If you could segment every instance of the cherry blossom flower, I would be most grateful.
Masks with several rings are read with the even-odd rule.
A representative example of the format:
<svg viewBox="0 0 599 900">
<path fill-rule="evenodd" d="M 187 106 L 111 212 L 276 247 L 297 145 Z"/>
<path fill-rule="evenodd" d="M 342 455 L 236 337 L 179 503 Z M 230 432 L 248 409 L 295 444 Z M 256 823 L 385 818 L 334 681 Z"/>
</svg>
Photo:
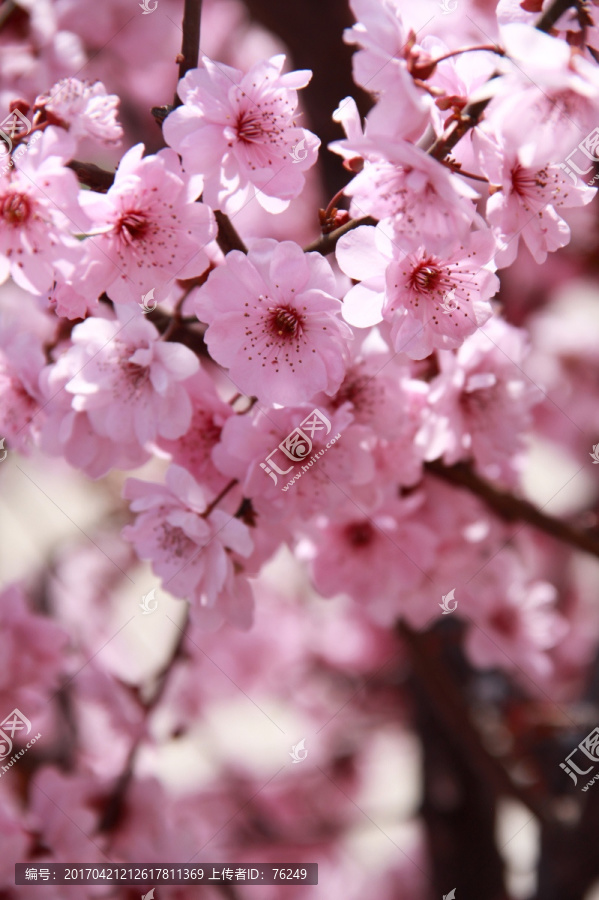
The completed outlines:
<svg viewBox="0 0 599 900">
<path fill-rule="evenodd" d="M 231 406 L 220 399 L 215 389 L 213 381 L 205 371 L 201 369 L 185 381 L 185 387 L 192 403 L 192 417 L 190 425 L 185 434 L 175 439 L 158 438 L 157 446 L 169 453 L 173 462 L 185 468 L 202 484 L 217 492 L 225 486 L 225 478 L 216 468 L 213 461 L 213 451 L 219 444 L 224 426 L 228 419 L 235 415 Z"/>
<path fill-rule="evenodd" d="M 368 327 L 384 320 L 391 323 L 391 337 L 395 350 L 404 352 L 413 359 L 423 359 L 435 349 L 455 349 L 491 316 L 493 310 L 487 301 L 498 291 L 499 281 L 493 273 L 494 239 L 488 230 L 470 233 L 464 243 L 441 255 L 430 252 L 421 247 L 399 259 L 395 243 L 386 239 L 384 225 L 362 226 L 342 237 L 337 246 L 337 259 L 344 272 L 354 279 L 364 278 L 363 282 L 350 290 L 344 299 L 343 314 L 347 322 L 358 327 Z"/>
<path fill-rule="evenodd" d="M 38 383 L 40 373 L 46 362 L 42 349 L 32 338 L 31 333 L 21 333 L 16 335 L 12 335 L 10 340 L 0 342 L 5 345 L 0 347 L 0 434 L 9 440 L 11 444 L 23 452 L 28 445 L 31 438 L 31 426 L 40 408 L 41 394 Z"/>
<path fill-rule="evenodd" d="M 546 678 L 551 674 L 553 667 L 548 651 L 564 637 L 568 630 L 567 623 L 555 609 L 557 592 L 554 586 L 542 580 L 527 581 L 521 565 L 507 550 L 488 563 L 475 581 L 476 599 L 469 605 L 474 623 L 468 631 L 465 643 L 466 652 L 475 666 L 482 668 L 500 667 L 509 669 L 519 667 L 533 679 Z M 529 688 L 535 686 L 526 679 Z"/>
<path fill-rule="evenodd" d="M 479 150 L 481 166 L 493 186 L 492 193 L 487 202 L 487 220 L 494 230 L 498 245 L 496 260 L 500 268 L 514 263 L 522 237 L 536 262 L 543 263 L 548 254 L 566 245 L 570 239 L 570 227 L 558 214 L 555 208 L 583 206 L 594 198 L 596 191 L 583 184 L 574 185 L 559 165 L 548 165 L 532 158 L 527 166 L 522 163 L 522 151 L 515 146 L 502 146 L 479 134 L 475 140 Z M 544 158 L 544 150 L 536 150 L 537 160 Z"/>
<path fill-rule="evenodd" d="M 367 117 L 372 131 L 386 133 L 392 130 L 395 136 L 414 141 L 420 137 L 429 121 L 433 100 L 430 94 L 415 84 L 414 79 L 408 68 L 408 60 L 412 54 L 417 55 L 419 49 L 414 46 L 414 35 L 403 23 L 399 4 L 393 0 L 351 0 L 350 6 L 358 22 L 344 33 L 344 42 L 361 47 L 352 57 L 353 76 L 356 83 L 365 89 L 382 97 Z"/>
<path fill-rule="evenodd" d="M 136 441 L 142 446 L 160 436 L 173 439 L 184 435 L 191 423 L 192 407 L 189 395 L 183 382 L 198 370 L 199 364 L 195 354 L 183 345 L 159 340 L 159 334 L 155 327 L 143 317 L 129 318 L 126 311 L 120 320 L 109 320 L 90 317 L 72 330 L 72 346 L 63 357 L 63 364 L 73 375 L 64 387 L 72 397 L 73 410 L 87 413 L 91 425 L 98 434 L 115 442 L 132 443 Z"/>
<path fill-rule="evenodd" d="M 225 264 L 212 271 L 207 282 L 198 292 L 196 306 L 197 317 L 209 325 L 205 338 L 212 357 L 228 369 L 231 378 L 239 390 L 266 403 L 295 404 L 308 400 L 321 390 L 331 395 L 337 390 L 344 376 L 347 345 L 352 336 L 351 331 L 341 320 L 341 303 L 333 296 L 336 291 L 335 278 L 328 262 L 318 253 L 305 254 L 297 244 L 263 239 L 254 243 L 247 256 L 239 251 L 232 251 L 227 255 Z"/>
<path fill-rule="evenodd" d="M 19 159 L 16 167 L 0 175 L 0 284 L 10 275 L 19 286 L 35 294 L 41 294 L 50 289 L 55 280 L 63 280 L 67 265 L 80 256 L 80 245 L 73 235 L 83 229 L 88 222 L 79 205 L 79 193 L 77 180 L 73 172 L 63 165 L 72 157 L 73 140 L 58 128 L 47 128 L 40 140 Z"/>
<path fill-rule="evenodd" d="M 279 526 L 275 535 L 279 542 L 290 539 L 298 518 L 303 519 L 323 508 L 331 509 L 346 501 L 346 487 L 351 484 L 352 492 L 371 482 L 375 473 L 372 455 L 372 437 L 368 429 L 352 424 L 352 415 L 346 407 L 323 414 L 317 410 L 316 423 L 321 428 L 313 431 L 309 425 L 302 427 L 304 421 L 312 419 L 313 403 L 281 409 L 260 410 L 252 417 L 241 415 L 230 418 L 223 429 L 220 442 L 213 452 L 215 466 L 228 477 L 239 479 L 244 497 L 251 499 L 252 506 L 264 520 L 276 521 Z M 293 459 L 279 447 L 289 435 L 299 437 L 299 454 L 293 444 L 286 444 L 286 450 L 292 453 Z M 324 414 L 331 425 L 327 434 L 323 425 Z M 263 550 L 275 550 L 272 540 Z"/>
<path fill-rule="evenodd" d="M 235 577 L 235 560 L 251 554 L 252 542 L 247 526 L 230 514 L 217 507 L 206 516 L 208 502 L 201 487 L 184 468 L 172 464 L 167 471 L 165 486 L 131 478 L 126 483 L 122 495 L 131 502 L 131 511 L 139 513 L 133 525 L 125 526 L 123 537 L 133 543 L 140 558 L 151 560 L 154 573 L 162 578 L 164 588 L 174 595 L 190 602 L 194 618 L 205 627 L 216 627 L 226 619 L 239 627 L 246 628 L 251 624 L 252 604 L 251 592 L 245 579 Z"/>
<path fill-rule="evenodd" d="M 364 158 L 364 166 L 345 188 L 343 192 L 351 198 L 350 213 L 356 217 L 371 215 L 386 225 L 389 236 L 402 248 L 423 244 L 432 251 L 440 250 L 451 240 L 464 239 L 477 214 L 473 201 L 479 196 L 466 182 L 416 146 L 407 142 L 378 135 L 372 138 L 361 135 L 355 102 L 348 104 L 344 102 L 333 116 L 344 125 L 348 139 L 332 143 L 330 148 L 346 158 L 359 157 Z"/>
<path fill-rule="evenodd" d="M 71 77 L 62 79 L 45 94 L 36 99 L 34 109 L 43 108 L 47 120 L 68 130 L 75 138 L 90 137 L 97 141 L 110 143 L 120 141 L 124 132 L 117 120 L 117 111 L 120 100 L 116 95 L 108 95 L 102 82 L 98 81 L 92 84 Z"/>
<path fill-rule="evenodd" d="M 308 84 L 312 73 L 306 70 L 281 74 L 285 57 L 280 55 L 258 63 L 245 73 L 202 56 L 202 68 L 190 70 L 180 82 L 178 89 L 183 105 L 168 116 L 162 128 L 166 141 L 181 154 L 185 169 L 190 175 L 202 177 L 198 181 L 206 203 L 229 214 L 235 213 L 253 197 L 269 212 L 278 213 L 287 208 L 289 201 L 299 195 L 304 185 L 304 172 L 316 162 L 320 140 L 308 130 L 296 125 L 297 90 Z"/>
<path fill-rule="evenodd" d="M 163 287 L 176 278 L 183 279 L 199 275 L 207 268 L 209 260 L 203 248 L 216 236 L 216 226 L 212 212 L 205 204 L 194 202 L 197 194 L 183 174 L 176 154 L 170 149 L 161 150 L 157 154 L 143 158 L 143 144 L 138 144 L 124 155 L 117 170 L 114 183 L 105 195 L 90 191 L 82 193 L 82 203 L 93 224 L 89 231 L 94 235 L 85 241 L 87 271 L 82 275 L 86 294 L 98 296 L 105 290 L 115 303 L 137 303 L 149 289 Z"/>
<path fill-rule="evenodd" d="M 449 464 L 472 457 L 482 474 L 490 478 L 512 483 L 521 463 L 524 436 L 532 424 L 531 409 L 542 397 L 541 390 L 527 377 L 522 368 L 528 349 L 526 333 L 497 318 L 492 318 L 474 334 L 467 338 L 455 355 L 443 352 L 439 354 L 441 373 L 431 382 L 429 397 L 431 415 L 425 419 L 418 440 L 425 450 L 427 460 L 441 457 Z"/>
<path fill-rule="evenodd" d="M 65 389 L 74 372 L 66 352 L 56 363 L 45 368 L 40 375 L 40 389 L 44 398 L 44 420 L 40 430 L 39 446 L 47 455 L 61 457 L 70 465 L 85 472 L 92 479 L 101 478 L 114 468 L 126 470 L 139 467 L 150 458 L 150 453 L 142 447 L 136 438 L 128 442 L 113 440 L 111 436 L 101 436 L 93 425 L 87 412 L 78 412 L 72 408 L 73 396 Z"/>
<path fill-rule="evenodd" d="M 312 576 L 317 590 L 329 598 L 345 591 L 358 603 L 366 604 L 376 621 L 384 621 L 386 625 L 399 614 L 403 592 L 419 586 L 434 563 L 437 540 L 433 531 L 419 521 L 416 512 L 423 498 L 415 494 L 403 501 L 388 501 L 372 512 L 349 507 L 332 520 L 323 515 L 315 521 L 317 538 L 307 537 L 299 549 L 300 558 L 309 559 Z"/>
<path fill-rule="evenodd" d="M 561 163 L 585 135 L 596 127 L 599 107 L 599 75 L 595 61 L 578 52 L 572 52 L 572 47 L 561 38 L 545 34 L 528 24 L 513 21 L 500 28 L 500 39 L 508 53 L 499 64 L 505 74 L 497 82 L 494 99 L 489 109 L 489 120 L 505 139 L 519 147 L 523 162 L 528 165 L 531 157 L 543 148 L 545 163 Z"/>
</svg>

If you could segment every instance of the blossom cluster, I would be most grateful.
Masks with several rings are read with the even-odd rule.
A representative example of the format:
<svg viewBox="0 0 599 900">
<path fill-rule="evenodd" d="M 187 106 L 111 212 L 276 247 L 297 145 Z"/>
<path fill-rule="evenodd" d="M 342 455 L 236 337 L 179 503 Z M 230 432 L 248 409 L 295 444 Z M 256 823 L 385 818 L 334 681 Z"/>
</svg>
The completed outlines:
<svg viewBox="0 0 599 900">
<path fill-rule="evenodd" d="M 547 539 L 492 512 L 482 494 L 465 490 L 456 473 L 506 494 L 522 494 L 532 438 L 560 439 L 566 418 L 582 426 L 563 441 L 573 459 L 582 459 L 598 417 L 574 395 L 576 382 L 590 376 L 546 310 L 529 330 L 515 304 L 524 265 L 550 286 L 552 255 L 568 245 L 596 192 L 565 160 L 577 147 L 587 161 L 599 162 L 599 79 L 597 26 L 562 17 L 547 34 L 520 5 L 502 0 L 475 36 L 467 13 L 457 12 L 450 31 L 443 16 L 418 31 L 416 5 L 402 0 L 351 0 L 355 23 L 343 37 L 353 48 L 353 79 L 372 99 L 364 118 L 353 96 L 342 98 L 332 116 L 344 133 L 326 149 L 307 126 L 299 103 L 313 73 L 292 68 L 281 52 L 239 68 L 204 55 L 177 83 L 179 103 L 162 118 L 162 148 L 150 153 L 142 142 L 127 141 L 108 67 L 101 82 L 79 79 L 74 44 L 65 68 L 57 58 L 65 30 L 46 23 L 45 69 L 16 77 L 11 95 L 11 164 L 0 174 L 0 430 L 10 455 L 65 464 L 90 481 L 124 482 L 114 553 L 127 572 L 148 564 L 160 590 L 182 602 L 192 634 L 187 675 L 167 688 L 174 707 L 195 714 L 217 688 L 189 688 L 206 677 L 196 645 L 207 633 L 223 627 L 245 684 L 265 637 L 251 635 L 254 618 L 283 648 L 273 666 L 290 694 L 298 687 L 284 677 L 287 634 L 307 626 L 268 598 L 266 567 L 292 557 L 318 597 L 351 601 L 340 616 L 355 648 L 348 663 L 370 674 L 380 653 L 393 651 L 397 623 L 421 632 L 442 619 L 437 600 L 455 588 L 464 654 L 473 667 L 510 672 L 530 692 L 541 694 L 588 657 L 572 660 L 569 647 L 586 628 L 578 597 L 562 598 L 553 549 Z M 27 654 L 4 654 L 0 692 L 4 710 L 21 705 L 33 710 L 56 687 L 67 635 L 25 602 L 23 585 L 12 585 L 0 598 L 6 646 L 29 628 Z M 294 211 L 328 149 L 341 158 L 346 179 L 341 194 L 348 213 L 304 251 L 291 215 L 288 238 L 278 241 L 262 223 Z M 160 790 L 150 779 L 137 781 L 112 852 L 121 858 L 196 852 L 184 823 L 207 800 L 200 794 L 169 814 L 172 825 L 136 844 L 132 820 L 161 808 Z M 33 818 L 48 818 L 48 807 L 70 781 L 69 817 L 105 833 L 94 815 L 94 784 L 89 775 L 44 770 Z M 111 709 L 111 727 L 138 738 L 133 699 L 118 678 L 103 678 L 98 663 L 97 684 L 81 679 L 73 703 Z M 69 561 L 52 589 L 74 631 L 87 632 L 69 597 Z M 15 854 L 32 852 L 17 812 L 1 808 L 0 831 L 14 834 Z M 43 851 L 57 860 L 77 854 L 58 826 L 44 835 Z M 236 812 L 227 784 L 208 803 L 205 840 L 218 828 L 217 801 Z M 345 672 L 329 645 L 309 658 Z M 121 154 L 114 173 L 95 166 L 116 148 Z M 100 754 L 89 747 L 90 769 L 103 778 Z M 590 340 L 584 352 L 597 371 L 597 345 Z M 549 353 L 539 352 L 538 333 L 551 334 Z M 236 235 L 236 224 L 253 218 L 256 228 Z M 305 459 L 315 463 L 287 490 Z M 118 766 L 121 747 L 106 751 Z M 218 630 L 209 645 L 219 654 Z M 99 718 L 91 733 L 101 740 Z"/>
</svg>

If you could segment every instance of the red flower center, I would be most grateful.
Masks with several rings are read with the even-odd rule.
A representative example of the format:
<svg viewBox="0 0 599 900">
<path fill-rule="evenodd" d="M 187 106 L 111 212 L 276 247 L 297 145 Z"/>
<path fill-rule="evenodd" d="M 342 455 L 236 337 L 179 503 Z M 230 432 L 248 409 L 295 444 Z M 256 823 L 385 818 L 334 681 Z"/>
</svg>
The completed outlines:
<svg viewBox="0 0 599 900">
<path fill-rule="evenodd" d="M 28 195 L 14 192 L 7 195 L 2 199 L 0 207 L 2 218 L 6 224 L 13 227 L 17 227 L 23 224 L 29 219 L 31 212 L 31 205 Z"/>
<path fill-rule="evenodd" d="M 121 216 L 117 223 L 116 228 L 127 242 L 143 238 L 147 232 L 149 227 L 149 223 L 146 217 L 136 212 L 128 212 Z"/>
<path fill-rule="evenodd" d="M 294 309 L 288 305 L 269 309 L 270 317 L 269 324 L 272 331 L 279 337 L 290 339 L 295 338 L 301 330 L 302 318 L 300 314 Z"/>
<path fill-rule="evenodd" d="M 356 522 L 348 524 L 345 528 L 345 536 L 351 545 L 356 548 L 368 546 L 373 540 L 375 536 L 375 531 L 370 522 L 366 521 Z"/>
<path fill-rule="evenodd" d="M 429 260 L 424 260 L 415 268 L 411 276 L 411 287 L 420 292 L 433 291 L 437 287 L 442 273 L 440 269 Z"/>
<path fill-rule="evenodd" d="M 236 128 L 238 140 L 247 143 L 258 142 L 264 138 L 265 130 L 264 116 L 257 110 L 250 109 L 241 113 L 237 121 Z"/>
</svg>

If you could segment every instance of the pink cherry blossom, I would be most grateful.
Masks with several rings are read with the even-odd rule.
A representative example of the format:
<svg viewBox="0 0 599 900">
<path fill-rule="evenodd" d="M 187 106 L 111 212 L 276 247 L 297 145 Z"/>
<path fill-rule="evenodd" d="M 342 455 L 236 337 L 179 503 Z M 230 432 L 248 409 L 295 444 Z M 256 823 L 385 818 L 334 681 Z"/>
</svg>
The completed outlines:
<svg viewBox="0 0 599 900">
<path fill-rule="evenodd" d="M 521 162 L 522 154 L 516 146 L 502 146 L 479 134 L 478 141 L 481 166 L 493 186 L 492 193 L 487 202 L 487 218 L 495 233 L 498 245 L 496 260 L 500 267 L 512 264 L 517 256 L 519 240 L 523 239 L 536 262 L 543 263 L 548 254 L 568 244 L 570 237 L 569 225 L 557 214 L 556 208 L 583 206 L 595 197 L 595 190 L 581 183 L 574 185 L 559 165 L 548 165 L 533 159 L 526 166 Z M 535 156 L 539 161 L 544 154 L 536 150 Z"/>
<path fill-rule="evenodd" d="M 117 111 L 120 100 L 116 95 L 108 95 L 102 82 L 89 83 L 73 78 L 66 78 L 57 83 L 45 94 L 36 99 L 34 108 L 43 109 L 47 120 L 66 129 L 76 138 L 89 137 L 101 142 L 116 142 L 121 140 L 124 131 L 117 120 Z"/>
<path fill-rule="evenodd" d="M 86 293 L 97 297 L 104 289 L 115 303 L 137 303 L 152 288 L 164 287 L 175 278 L 183 279 L 199 275 L 208 267 L 208 258 L 203 248 L 217 235 L 212 211 L 204 204 L 195 202 L 197 194 L 183 174 L 176 154 L 170 149 L 161 150 L 157 154 L 143 158 L 143 144 L 138 144 L 127 152 L 121 160 L 113 184 L 105 195 L 90 191 L 82 193 L 82 203 L 93 224 L 89 231 L 93 236 L 85 241 L 87 271 L 83 277 Z"/>
<path fill-rule="evenodd" d="M 254 242 L 247 256 L 239 251 L 229 252 L 224 265 L 211 272 L 207 282 L 198 292 L 196 307 L 198 317 L 209 325 L 205 338 L 212 357 L 228 369 L 231 378 L 239 390 L 266 403 L 296 404 L 308 400 L 321 390 L 333 395 L 343 379 L 348 342 L 352 338 L 351 329 L 341 321 L 341 302 L 335 298 L 336 288 L 335 278 L 328 262 L 318 253 L 304 254 L 300 247 L 289 241 L 280 243 L 266 239 Z"/>
<path fill-rule="evenodd" d="M 369 127 L 376 132 L 393 133 L 398 137 L 414 141 L 420 137 L 429 121 L 433 98 L 424 90 L 416 85 L 408 67 L 407 60 L 411 53 L 417 54 L 418 48 L 413 46 L 409 29 L 403 24 L 401 5 L 393 0 L 351 0 L 350 6 L 358 22 L 344 33 L 345 42 L 362 48 L 352 55 L 353 79 L 364 89 L 381 97 L 368 116 Z"/>
<path fill-rule="evenodd" d="M 40 410 L 41 394 L 38 384 L 39 375 L 46 362 L 42 349 L 35 341 L 31 333 L 22 333 L 11 336 L 11 341 L 1 342 L 5 345 L 0 347 L 0 435 L 8 439 L 11 444 L 23 451 L 28 445 L 31 438 L 31 429 L 36 427 L 35 417 Z"/>
<path fill-rule="evenodd" d="M 542 397 L 541 391 L 522 369 L 528 350 L 526 333 L 494 317 L 474 334 L 467 338 L 456 354 L 443 353 L 439 354 L 441 373 L 431 382 L 429 398 L 431 414 L 424 422 L 418 440 L 425 449 L 427 460 L 441 457 L 449 464 L 472 457 L 483 474 L 491 478 L 512 482 L 520 466 L 524 435 L 531 425 L 531 409 Z"/>
<path fill-rule="evenodd" d="M 475 581 L 473 587 L 476 593 L 476 601 L 471 604 L 473 623 L 466 637 L 465 648 L 471 661 L 479 668 L 501 667 L 509 669 L 518 666 L 533 679 L 546 679 L 552 672 L 552 663 L 547 651 L 556 645 L 567 632 L 568 625 L 555 609 L 557 592 L 554 586 L 542 580 L 527 582 L 521 565 L 517 559 L 507 559 L 504 551 L 488 563 Z M 535 685 L 526 679 L 529 689 Z"/>
<path fill-rule="evenodd" d="M 101 436 L 93 425 L 87 412 L 78 412 L 72 407 L 73 396 L 65 389 L 73 374 L 73 369 L 66 353 L 56 363 L 45 368 L 40 375 L 40 389 L 45 401 L 43 408 L 44 419 L 40 430 L 39 445 L 45 454 L 61 457 L 73 467 L 85 471 L 90 478 L 95 479 L 103 477 L 113 468 L 126 470 L 139 467 L 149 459 L 150 453 L 141 446 L 136 438 L 128 442 L 113 440 L 111 436 Z"/>
<path fill-rule="evenodd" d="M 296 522 L 324 508 L 335 508 L 346 500 L 345 488 L 350 484 L 353 491 L 370 483 L 375 475 L 372 454 L 373 440 L 367 428 L 352 424 L 352 416 L 347 408 L 324 412 L 317 408 L 316 422 L 318 430 L 310 428 L 309 422 L 314 412 L 313 404 L 305 404 L 301 407 L 260 410 L 253 416 L 239 415 L 229 419 L 223 429 L 220 443 L 213 451 L 216 467 L 228 477 L 238 479 L 245 497 L 251 499 L 252 506 L 265 521 L 277 521 L 279 526 L 274 536 L 279 542 L 290 539 Z M 293 445 L 286 444 L 287 454 L 280 446 L 290 434 L 299 438 L 299 453 Z M 274 551 L 273 541 L 264 548 Z M 328 433 L 323 415 L 330 424 Z M 309 423 L 301 428 L 307 418 Z"/>
<path fill-rule="evenodd" d="M 87 413 L 91 425 L 98 434 L 115 442 L 147 444 L 159 435 L 170 439 L 182 436 L 190 426 L 193 407 L 183 382 L 198 370 L 199 363 L 192 351 L 180 344 L 162 341 L 156 328 L 142 316 L 130 315 L 127 309 L 120 320 L 109 320 L 90 317 L 72 330 L 72 347 L 64 354 L 63 365 L 73 373 L 64 388 L 72 397 L 73 410 Z"/>
<path fill-rule="evenodd" d="M 78 185 L 75 174 L 63 165 L 70 158 L 74 143 L 60 128 L 48 128 L 40 139 L 18 161 L 17 165 L 0 175 L 0 283 L 4 282 L 10 274 L 19 286 L 35 294 L 40 294 L 48 290 L 56 280 L 63 280 L 66 263 L 77 259 L 80 254 L 80 245 L 73 235 L 83 229 L 88 221 L 82 212 L 78 200 Z"/>
<path fill-rule="evenodd" d="M 224 426 L 229 418 L 235 415 L 231 406 L 223 401 L 217 394 L 213 381 L 205 371 L 201 369 L 185 381 L 185 386 L 191 401 L 193 410 L 191 423 L 185 434 L 177 438 L 158 437 L 157 446 L 171 454 L 172 461 L 188 470 L 199 482 L 217 492 L 225 486 L 225 479 L 215 466 L 213 460 L 213 451 L 219 444 Z"/>
<path fill-rule="evenodd" d="M 235 577 L 234 561 L 251 553 L 252 541 L 247 526 L 230 514 L 218 508 L 208 512 L 208 501 L 201 487 L 186 470 L 176 465 L 171 465 L 166 474 L 166 486 L 129 478 L 125 485 L 124 497 L 131 501 L 131 510 L 139 514 L 133 524 L 125 527 L 123 537 L 133 543 L 139 556 L 152 562 L 153 572 L 163 579 L 163 587 L 175 596 L 190 601 L 193 617 L 207 627 L 215 627 L 226 619 L 240 627 L 250 627 L 252 602 L 250 589 L 244 579 Z"/>
<path fill-rule="evenodd" d="M 388 226 L 389 236 L 402 248 L 423 244 L 433 251 L 441 250 L 451 239 L 464 239 L 476 216 L 476 209 L 472 201 L 479 195 L 460 178 L 416 146 L 405 141 L 379 136 L 370 139 L 358 136 L 359 125 L 345 112 L 341 120 L 348 133 L 348 139 L 334 143 L 330 148 L 346 157 L 361 157 L 365 159 L 364 168 L 346 185 L 345 192 L 351 199 L 350 212 L 357 217 L 371 215 Z"/>
<path fill-rule="evenodd" d="M 307 537 L 300 551 L 302 557 L 311 559 L 311 570 L 316 588 L 326 597 L 345 592 L 372 611 L 375 620 L 388 619 L 398 615 L 403 593 L 419 586 L 426 577 L 426 572 L 434 564 L 436 543 L 434 532 L 417 520 L 416 512 L 423 498 L 414 495 L 403 501 L 389 501 L 372 511 L 349 507 L 332 521 L 323 516 L 316 520 L 317 531 L 315 538 Z"/>
<path fill-rule="evenodd" d="M 304 185 L 304 172 L 316 162 L 320 140 L 308 130 L 296 125 L 294 118 L 297 114 L 297 90 L 308 84 L 312 73 L 306 70 L 281 74 L 286 57 L 280 55 L 258 63 L 244 75 L 241 71 L 203 57 L 202 68 L 190 70 L 180 82 L 178 90 L 184 105 L 171 113 L 164 124 L 165 140 L 181 154 L 186 171 L 192 176 L 201 176 L 205 202 L 230 214 L 236 212 L 253 197 L 269 212 L 280 212 L 287 208 L 290 200 L 298 196 Z"/>
<path fill-rule="evenodd" d="M 337 245 L 337 258 L 342 269 L 354 279 L 364 277 L 364 281 L 350 290 L 344 299 L 343 314 L 347 322 L 358 327 L 367 327 L 384 320 L 391 324 L 391 337 L 395 350 L 404 352 L 413 359 L 424 359 L 435 349 L 455 349 L 491 316 L 492 310 L 488 301 L 497 291 L 499 283 L 493 272 L 494 240 L 489 231 L 470 233 L 463 244 L 437 255 L 422 248 L 405 255 L 398 253 L 395 242 L 386 239 L 385 226 L 379 224 L 376 229 L 370 226 L 362 226 L 344 236 Z"/>
</svg>

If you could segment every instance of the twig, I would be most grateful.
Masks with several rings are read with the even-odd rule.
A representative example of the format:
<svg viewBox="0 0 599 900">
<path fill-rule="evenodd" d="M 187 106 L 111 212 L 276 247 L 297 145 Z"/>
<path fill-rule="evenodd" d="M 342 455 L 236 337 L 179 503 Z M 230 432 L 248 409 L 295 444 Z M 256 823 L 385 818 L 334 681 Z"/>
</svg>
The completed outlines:
<svg viewBox="0 0 599 900">
<path fill-rule="evenodd" d="M 145 713 L 143 729 L 140 734 L 135 740 L 130 750 L 123 770 L 118 777 L 114 787 L 105 804 L 104 811 L 98 826 L 98 833 L 111 831 L 118 823 L 122 814 L 125 799 L 125 795 L 133 775 L 135 760 L 140 746 L 146 735 L 146 724 L 149 716 L 159 703 L 163 696 L 170 676 L 177 661 L 183 657 L 183 647 L 186 636 L 189 619 L 188 615 L 181 629 L 177 642 L 169 659 L 158 676 L 159 684 L 149 703 L 145 707 Z"/>
<path fill-rule="evenodd" d="M 358 219 L 352 219 L 337 229 L 323 236 L 309 244 L 304 249 L 305 252 L 309 252 L 316 251 L 324 255 L 327 255 L 333 252 L 338 241 L 344 234 L 362 225 L 377 225 L 377 220 L 370 216 L 366 216 Z"/>
<path fill-rule="evenodd" d="M 219 210 L 215 210 L 214 213 L 218 228 L 217 242 L 220 248 L 225 255 L 232 250 L 239 250 L 247 255 L 248 250 L 240 236 L 232 224 L 228 216 Z"/>
<path fill-rule="evenodd" d="M 181 52 L 178 58 L 179 64 L 178 80 L 182 79 L 189 70 L 197 68 L 199 59 L 200 29 L 201 22 L 202 0 L 185 0 L 183 20 L 183 35 Z M 174 109 L 182 104 L 176 91 L 173 103 Z"/>
<path fill-rule="evenodd" d="M 472 103 L 468 103 L 462 112 L 458 121 L 453 121 L 445 131 L 434 143 L 428 152 L 432 157 L 440 161 L 446 156 L 468 131 L 477 125 L 490 101 L 490 98 Z M 535 26 L 539 31 L 548 32 L 565 11 L 569 8 L 575 6 L 579 11 L 582 0 L 555 0 L 538 20 Z M 490 78 L 498 77 L 497 73 Z"/>
<path fill-rule="evenodd" d="M 530 502 L 498 489 L 477 475 L 468 464 L 461 463 L 451 466 L 446 466 L 438 460 L 425 464 L 426 470 L 454 485 L 465 488 L 482 499 L 491 509 L 507 522 L 523 521 L 548 535 L 577 549 L 599 557 L 599 536 L 577 528 L 564 521 L 545 514 Z"/>
<path fill-rule="evenodd" d="M 571 7 L 576 7 L 578 13 L 580 14 L 583 4 L 580 0 L 555 0 L 541 16 L 537 22 L 535 27 L 539 30 L 546 32 L 550 31 L 562 15 Z"/>
<path fill-rule="evenodd" d="M 115 173 L 103 169 L 93 164 L 76 160 L 72 160 L 66 166 L 73 170 L 78 178 L 79 182 L 96 191 L 106 193 L 114 182 Z"/>
</svg>

